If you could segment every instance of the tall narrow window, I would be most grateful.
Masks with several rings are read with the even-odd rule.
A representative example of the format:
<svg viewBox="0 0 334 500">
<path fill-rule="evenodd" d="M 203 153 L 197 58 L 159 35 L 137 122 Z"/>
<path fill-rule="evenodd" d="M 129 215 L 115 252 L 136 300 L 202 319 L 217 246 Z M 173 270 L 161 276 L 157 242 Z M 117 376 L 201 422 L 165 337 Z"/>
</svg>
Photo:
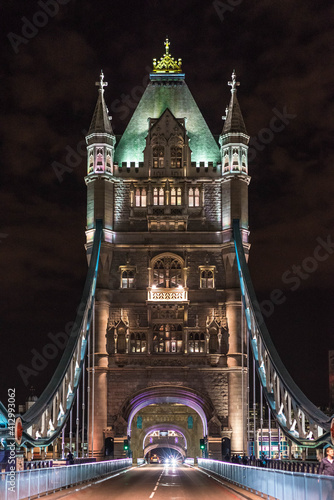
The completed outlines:
<svg viewBox="0 0 334 500">
<path fill-rule="evenodd" d="M 176 205 L 176 190 L 177 189 L 173 188 L 171 190 L 171 205 Z"/>
<path fill-rule="evenodd" d="M 181 188 L 177 188 L 177 204 L 178 206 L 182 205 L 182 193 Z"/>
<path fill-rule="evenodd" d="M 103 150 L 102 148 L 98 148 L 97 150 L 96 161 L 96 171 L 103 171 Z"/>
<path fill-rule="evenodd" d="M 142 207 L 146 207 L 147 205 L 147 193 L 145 188 L 143 188 L 141 192 L 141 205 Z"/>
<path fill-rule="evenodd" d="M 89 158 L 89 160 L 88 173 L 92 172 L 94 167 L 94 152 L 92 151 L 90 151 Z"/>
<path fill-rule="evenodd" d="M 194 192 L 193 188 L 189 188 L 188 197 L 188 201 L 189 207 L 193 207 L 194 205 Z"/>
<path fill-rule="evenodd" d="M 133 288 L 134 286 L 134 271 L 132 270 L 124 270 L 122 271 L 122 275 L 121 282 L 122 288 Z"/>
<path fill-rule="evenodd" d="M 153 168 L 163 168 L 164 166 L 164 147 L 162 146 L 156 146 L 154 147 L 153 148 Z"/>
<path fill-rule="evenodd" d="M 141 206 L 141 197 L 140 190 L 141 189 L 137 188 L 135 194 L 135 206 L 137 207 Z"/>
<path fill-rule="evenodd" d="M 200 192 L 199 188 L 195 188 L 194 197 L 194 205 L 195 207 L 199 207 L 200 205 Z"/>
<path fill-rule="evenodd" d="M 159 189 L 155 188 L 153 190 L 153 205 L 156 206 L 158 205 L 158 190 Z"/>
<path fill-rule="evenodd" d="M 182 148 L 173 146 L 170 148 L 171 160 L 171 168 L 181 168 L 182 164 Z"/>
<path fill-rule="evenodd" d="M 161 205 L 164 205 L 164 190 L 165 189 L 161 188 L 159 190 L 159 203 L 157 204 Z"/>
</svg>

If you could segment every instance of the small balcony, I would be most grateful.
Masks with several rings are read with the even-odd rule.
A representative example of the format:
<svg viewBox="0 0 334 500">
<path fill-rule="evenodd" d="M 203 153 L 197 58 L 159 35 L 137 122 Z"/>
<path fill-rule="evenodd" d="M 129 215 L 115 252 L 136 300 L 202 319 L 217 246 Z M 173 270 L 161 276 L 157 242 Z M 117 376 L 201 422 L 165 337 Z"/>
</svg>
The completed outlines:
<svg viewBox="0 0 334 500">
<path fill-rule="evenodd" d="M 188 290 L 180 286 L 173 288 L 161 288 L 152 286 L 154 287 L 148 288 L 148 302 L 184 302 L 188 301 Z"/>
</svg>

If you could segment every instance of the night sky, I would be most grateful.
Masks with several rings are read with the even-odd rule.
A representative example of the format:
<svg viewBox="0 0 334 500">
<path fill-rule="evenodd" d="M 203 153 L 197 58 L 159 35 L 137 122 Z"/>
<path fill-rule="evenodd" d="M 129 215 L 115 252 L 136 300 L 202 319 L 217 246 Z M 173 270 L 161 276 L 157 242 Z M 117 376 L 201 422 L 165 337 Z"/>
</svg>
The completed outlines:
<svg viewBox="0 0 334 500">
<path fill-rule="evenodd" d="M 0 328 L 1 335 L 0 398 L 5 404 L 8 386 L 17 388 L 17 403 L 23 402 L 33 384 L 38 395 L 48 382 L 61 353 L 44 368 L 24 382 L 18 371 L 18 366 L 32 367 L 33 349 L 40 353 L 52 334 L 63 331 L 74 318 L 81 294 L 87 267 L 84 246 L 86 203 L 86 159 L 83 153 L 83 137 L 89 126 L 97 98 L 95 83 L 102 67 L 108 84 L 105 95 L 115 134 L 122 134 L 147 83 L 153 59 L 163 56 L 165 36 L 169 35 L 171 56 L 182 59 L 187 83 L 213 134 L 218 135 L 222 129 L 222 119 L 231 94 L 227 83 L 234 68 L 241 83 L 238 96 L 248 132 L 251 137 L 249 169 L 252 179 L 249 190 L 251 249 L 249 264 L 255 288 L 260 301 L 265 301 L 268 328 L 283 362 L 299 386 L 316 405 L 328 403 L 328 349 L 334 349 L 334 144 L 334 8 L 332 1 L 300 0 L 258 0 L 254 2 L 231 0 L 208 2 L 201 0 L 92 1 L 86 0 L 47 0 L 35 1 L 11 0 L 1 5 L 1 70 L 0 114 L 1 148 L 0 188 L 1 192 L 0 265 L 1 279 Z M 54 161 L 66 165 L 69 171 L 58 179 L 53 167 Z M 273 305 L 268 302 L 275 289 L 282 303 Z M 71 148 L 79 153 L 65 160 Z"/>
</svg>

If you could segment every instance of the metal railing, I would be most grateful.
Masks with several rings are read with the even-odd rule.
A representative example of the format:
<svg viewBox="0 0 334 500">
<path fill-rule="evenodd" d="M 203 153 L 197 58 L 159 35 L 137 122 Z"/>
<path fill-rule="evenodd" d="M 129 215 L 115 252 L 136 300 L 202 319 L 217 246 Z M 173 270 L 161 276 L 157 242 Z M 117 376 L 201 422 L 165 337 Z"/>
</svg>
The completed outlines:
<svg viewBox="0 0 334 500">
<path fill-rule="evenodd" d="M 272 497 L 279 500 L 333 500 L 334 496 L 334 477 L 311 474 L 260 468 L 228 463 L 205 459 L 198 459 L 198 465 L 203 469 L 212 472 L 237 485 L 242 487 L 251 492 L 260 493 L 262 497 L 267 498 Z"/>
<path fill-rule="evenodd" d="M 73 486 L 73 485 L 99 478 L 112 472 L 130 467 L 132 464 L 132 459 L 120 459 L 95 463 L 74 465 L 21 471 L 11 473 L 9 472 L 1 474 L 0 489 L 0 500 L 14 500 L 29 499 L 43 494 L 55 492 L 57 490 Z"/>
</svg>

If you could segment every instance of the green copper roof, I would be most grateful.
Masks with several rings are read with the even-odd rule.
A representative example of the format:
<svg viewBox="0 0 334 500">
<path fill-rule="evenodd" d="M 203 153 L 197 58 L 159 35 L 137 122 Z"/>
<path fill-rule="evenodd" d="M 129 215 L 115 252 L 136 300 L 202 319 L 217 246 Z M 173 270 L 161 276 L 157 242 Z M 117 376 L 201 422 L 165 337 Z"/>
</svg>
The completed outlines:
<svg viewBox="0 0 334 500">
<path fill-rule="evenodd" d="M 146 144 L 145 139 L 148 133 L 148 118 L 159 118 L 168 107 L 176 118 L 186 118 L 186 128 L 190 141 L 189 145 L 192 152 L 191 160 L 195 162 L 205 161 L 206 162 L 211 161 L 215 163 L 220 163 L 220 153 L 219 148 L 204 119 L 188 87 L 183 79 L 184 75 L 179 75 L 178 80 L 170 80 L 163 78 L 159 81 L 159 73 L 156 74 L 157 79 L 153 79 L 148 85 L 120 141 L 116 146 L 115 157 L 115 161 L 119 163 L 132 161 L 136 162 L 143 161 L 143 152 Z"/>
</svg>

